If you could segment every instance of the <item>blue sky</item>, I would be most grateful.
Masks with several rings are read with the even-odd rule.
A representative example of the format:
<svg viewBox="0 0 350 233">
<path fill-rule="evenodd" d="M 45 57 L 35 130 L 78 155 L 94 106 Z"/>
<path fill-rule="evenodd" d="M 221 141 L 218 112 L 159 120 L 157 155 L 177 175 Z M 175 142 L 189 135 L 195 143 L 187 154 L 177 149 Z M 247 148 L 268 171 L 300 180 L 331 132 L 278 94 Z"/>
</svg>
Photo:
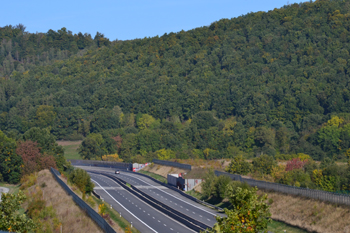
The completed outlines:
<svg viewBox="0 0 350 233">
<path fill-rule="evenodd" d="M 102 0 L 98 1 L 84 0 L 62 0 L 58 1 L 28 0 L 18 0 L 14 1 L 5 1 L 1 2 L 0 26 L 23 24 L 27 27 L 26 30 L 30 32 L 46 32 L 50 29 L 56 30 L 65 27 L 74 33 L 89 33 L 94 37 L 97 31 L 102 33 L 111 40 L 117 39 L 122 40 L 158 36 L 160 36 L 166 33 L 192 29 L 197 27 L 206 26 L 223 18 L 233 18 L 250 12 L 267 11 L 300 1 L 274 0 L 189 0 L 126 0 L 122 1 L 118 0 Z"/>
</svg>

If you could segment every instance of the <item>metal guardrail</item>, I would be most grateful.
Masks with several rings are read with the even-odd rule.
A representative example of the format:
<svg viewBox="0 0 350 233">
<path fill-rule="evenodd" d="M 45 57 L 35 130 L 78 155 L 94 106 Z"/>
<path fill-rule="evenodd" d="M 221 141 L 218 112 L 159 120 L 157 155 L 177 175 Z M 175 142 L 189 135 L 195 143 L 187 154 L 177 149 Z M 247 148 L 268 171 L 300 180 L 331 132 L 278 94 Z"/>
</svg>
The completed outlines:
<svg viewBox="0 0 350 233">
<path fill-rule="evenodd" d="M 168 161 L 162 160 L 153 159 L 153 163 L 162 165 L 176 167 L 185 169 L 190 170 L 191 170 L 191 165 L 187 164 L 183 164 L 175 162 Z"/>
<path fill-rule="evenodd" d="M 102 174 L 112 179 L 122 186 L 125 189 L 143 201 L 160 211 L 179 222 L 183 224 L 191 229 L 197 231 L 195 232 L 205 231 L 206 229 L 210 229 L 211 227 L 182 213 L 168 206 L 145 193 L 134 186 L 130 184 L 131 188 L 127 186 L 125 181 L 118 178 L 102 172 L 92 172 Z"/>
<path fill-rule="evenodd" d="M 310 189 L 292 186 L 275 183 L 245 178 L 241 177 L 240 175 L 223 172 L 219 171 L 215 171 L 215 176 L 225 175 L 231 177 L 231 179 L 246 183 L 253 187 L 255 186 L 260 189 L 271 190 L 288 194 L 295 195 L 299 195 L 305 197 L 316 199 L 323 201 L 331 202 L 333 203 L 346 205 L 350 205 L 350 195 L 334 193 L 320 190 Z"/>
<path fill-rule="evenodd" d="M 128 170 L 132 171 L 132 163 L 113 162 L 106 161 L 88 160 L 67 160 L 69 161 L 75 166 L 92 166 L 103 167 L 114 168 L 124 170 Z"/>
<path fill-rule="evenodd" d="M 93 209 L 78 196 L 59 178 L 60 174 L 57 170 L 56 170 L 52 168 L 50 169 L 56 180 L 67 193 L 73 198 L 74 202 L 82 208 L 97 224 L 97 225 L 107 233 L 116 233 L 116 231 Z"/>
<path fill-rule="evenodd" d="M 155 179 L 155 178 L 149 176 L 141 173 L 135 173 L 131 172 L 129 173 L 140 175 L 150 179 L 155 182 L 161 185 L 163 185 L 170 189 L 171 189 L 177 192 L 183 196 L 191 200 L 201 204 L 215 209 L 219 211 L 225 211 L 221 208 L 203 201 L 196 198 L 188 194 L 187 194 L 180 190 L 175 187 L 171 186 L 172 185 L 167 184 Z"/>
</svg>

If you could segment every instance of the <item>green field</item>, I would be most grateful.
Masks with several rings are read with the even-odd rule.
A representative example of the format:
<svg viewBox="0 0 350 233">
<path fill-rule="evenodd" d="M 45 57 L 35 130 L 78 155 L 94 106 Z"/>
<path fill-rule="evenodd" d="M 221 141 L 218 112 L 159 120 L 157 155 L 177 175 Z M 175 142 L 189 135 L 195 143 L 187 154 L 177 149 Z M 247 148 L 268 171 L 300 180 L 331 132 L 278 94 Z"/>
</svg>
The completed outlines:
<svg viewBox="0 0 350 233">
<path fill-rule="evenodd" d="M 64 151 L 64 155 L 66 159 L 81 159 L 80 155 L 78 154 L 78 150 L 79 146 L 81 143 L 81 141 L 57 141 L 57 143 L 63 147 Z"/>
<path fill-rule="evenodd" d="M 65 152 L 64 154 L 66 159 L 81 159 L 80 155 L 79 155 L 77 150 L 78 148 L 78 146 L 74 145 L 66 145 L 68 146 L 63 146 Z"/>
<path fill-rule="evenodd" d="M 282 222 L 276 221 L 273 220 L 268 226 L 268 231 L 276 233 L 285 233 L 283 232 L 290 233 L 307 233 L 308 231 L 295 227 L 292 226 Z"/>
</svg>

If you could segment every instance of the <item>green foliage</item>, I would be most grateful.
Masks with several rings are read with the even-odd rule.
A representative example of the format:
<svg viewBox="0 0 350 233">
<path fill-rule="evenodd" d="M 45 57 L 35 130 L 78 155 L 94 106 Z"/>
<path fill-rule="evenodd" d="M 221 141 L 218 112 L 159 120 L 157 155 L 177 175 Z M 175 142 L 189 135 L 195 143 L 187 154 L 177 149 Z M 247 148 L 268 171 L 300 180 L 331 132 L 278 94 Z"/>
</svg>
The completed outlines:
<svg viewBox="0 0 350 233">
<path fill-rule="evenodd" d="M 249 173 L 251 171 L 252 167 L 250 163 L 245 161 L 242 155 L 238 156 L 237 156 L 232 159 L 230 164 L 229 165 L 226 169 L 227 172 L 235 174 L 241 174 L 245 175 Z"/>
<path fill-rule="evenodd" d="M 234 151 L 242 151 L 247 156 L 303 153 L 320 162 L 325 157 L 342 156 L 350 147 L 350 109 L 349 74 L 350 47 L 348 42 L 350 22 L 348 18 L 349 5 L 346 0 L 308 2 L 286 6 L 266 12 L 250 13 L 230 20 L 222 19 L 206 27 L 197 28 L 186 32 L 171 33 L 158 37 L 121 41 L 110 41 L 100 32 L 93 38 L 88 34 L 73 34 L 65 28 L 55 31 L 34 34 L 26 32 L 24 25 L 0 27 L 0 129 L 10 137 L 15 139 L 34 127 L 47 130 L 58 139 L 81 139 L 92 133 L 119 130 L 110 137 L 121 136 L 121 145 L 113 152 L 113 143 L 104 136 L 105 146 L 92 141 L 85 141 L 81 156 L 88 159 L 97 159 L 108 152 L 118 153 L 124 161 L 129 161 L 138 154 L 145 159 L 156 158 L 155 152 L 162 149 L 174 151 L 177 158 L 199 158 L 214 159 L 226 157 L 232 158 Z M 55 158 L 59 168 L 63 168 L 61 159 Z"/>
<path fill-rule="evenodd" d="M 215 185 L 216 195 L 214 195 L 218 198 L 223 199 L 228 195 L 227 191 L 228 193 L 227 187 L 232 180 L 231 179 L 229 176 L 222 175 L 222 176 L 217 177 Z"/>
<path fill-rule="evenodd" d="M 217 192 L 216 187 L 217 189 L 216 183 L 218 178 L 216 176 L 213 170 L 211 170 L 205 175 L 204 180 L 201 184 L 202 190 L 203 195 L 207 197 L 215 196 Z"/>
<path fill-rule="evenodd" d="M 90 194 L 93 190 L 94 184 L 93 184 L 89 175 L 85 170 L 78 168 L 76 169 L 74 169 L 69 175 L 68 179 L 72 184 L 76 185 L 83 194 Z"/>
<path fill-rule="evenodd" d="M 19 182 L 20 180 L 21 170 L 23 162 L 21 156 L 17 155 L 16 152 L 16 141 L 12 139 L 7 137 L 1 130 L 0 132 L 0 172 L 2 179 L 6 182 L 14 184 Z"/>
<path fill-rule="evenodd" d="M 272 169 L 278 165 L 272 156 L 264 155 L 262 155 L 254 159 L 253 160 L 252 164 L 253 166 L 253 171 L 257 172 L 261 174 L 271 174 Z"/>
<path fill-rule="evenodd" d="M 271 222 L 269 208 L 268 204 L 266 203 L 267 195 L 265 195 L 259 198 L 257 194 L 256 195 L 257 188 L 250 189 L 241 189 L 239 186 L 234 193 L 232 187 L 228 186 L 229 199 L 233 207 L 231 210 L 225 208 L 225 213 L 228 217 L 217 217 L 217 222 L 214 226 L 209 232 L 217 233 L 246 232 L 267 232 L 267 224 Z"/>
<path fill-rule="evenodd" d="M 2 194 L 2 199 L 0 203 L 0 230 L 4 231 L 17 232 L 25 232 L 23 233 L 31 232 L 35 227 L 34 221 L 30 219 L 24 214 L 19 214 L 18 211 L 20 207 L 26 199 L 26 196 L 20 190 L 18 194 Z"/>
</svg>

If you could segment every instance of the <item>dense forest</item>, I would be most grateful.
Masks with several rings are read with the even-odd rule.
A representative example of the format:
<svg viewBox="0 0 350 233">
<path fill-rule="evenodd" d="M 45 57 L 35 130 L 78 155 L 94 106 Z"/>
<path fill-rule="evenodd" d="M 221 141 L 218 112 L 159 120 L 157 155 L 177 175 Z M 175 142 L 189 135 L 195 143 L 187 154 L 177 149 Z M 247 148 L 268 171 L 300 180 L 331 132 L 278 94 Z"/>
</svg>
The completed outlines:
<svg viewBox="0 0 350 233">
<path fill-rule="evenodd" d="M 319 1 L 294 4 L 266 12 L 251 13 L 237 18 L 220 20 L 208 26 L 155 37 L 125 41 L 110 41 L 98 32 L 94 38 L 87 34 L 74 34 L 65 28 L 59 30 L 33 34 L 25 31 L 24 25 L 0 27 L 0 129 L 9 137 L 17 140 L 33 127 L 47 130 L 58 139 L 75 140 L 84 139 L 80 152 L 85 159 L 96 159 L 108 154 L 117 154 L 125 161 L 146 161 L 152 158 L 203 158 L 207 159 L 226 158 L 242 155 L 251 158 L 264 154 L 272 156 L 305 153 L 315 160 L 322 160 L 327 157 L 333 160 L 344 160 L 350 145 L 350 93 L 349 89 L 350 43 L 350 2 L 341 0 L 317 0 Z"/>
</svg>

